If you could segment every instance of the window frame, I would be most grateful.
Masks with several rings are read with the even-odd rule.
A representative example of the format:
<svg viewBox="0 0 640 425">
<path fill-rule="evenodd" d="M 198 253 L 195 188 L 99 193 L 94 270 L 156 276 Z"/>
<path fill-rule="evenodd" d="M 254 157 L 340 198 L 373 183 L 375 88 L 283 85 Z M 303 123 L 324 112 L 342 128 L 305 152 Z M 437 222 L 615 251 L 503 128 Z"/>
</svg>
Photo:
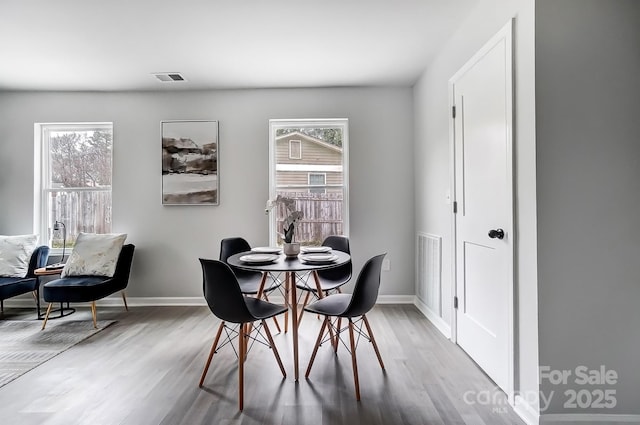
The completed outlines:
<svg viewBox="0 0 640 425">
<path fill-rule="evenodd" d="M 268 199 L 275 199 L 277 195 L 276 176 L 276 143 L 277 131 L 281 129 L 306 127 L 311 128 L 339 128 L 342 132 L 342 173 L 343 181 L 342 185 L 343 191 L 343 235 L 349 237 L 349 126 L 349 122 L 348 118 L 338 118 L 324 119 L 321 118 L 317 119 L 269 119 L 269 194 Z M 275 246 L 277 243 L 276 216 L 274 212 L 269 215 L 269 244 Z M 331 185 L 330 187 L 335 187 L 339 185 Z M 325 188 L 329 187 L 325 183 Z M 295 186 L 287 186 L 291 188 Z"/>
<path fill-rule="evenodd" d="M 53 230 L 48 227 L 52 221 L 49 215 L 48 195 L 54 191 L 77 192 L 90 191 L 94 192 L 101 191 L 113 193 L 113 178 L 110 187 L 84 187 L 59 189 L 51 187 L 49 179 L 51 166 L 50 161 L 50 132 L 55 131 L 94 131 L 99 130 L 110 131 L 112 136 L 111 145 L 111 172 L 113 177 L 113 160 L 114 134 L 112 122 L 56 122 L 52 123 L 34 123 L 34 211 L 33 222 L 34 234 L 39 235 L 39 245 L 48 245 L 50 249 L 50 255 L 60 255 L 64 252 L 62 248 L 51 248 Z M 73 247 L 65 249 L 67 254 L 73 251 Z M 111 210 L 113 205 L 112 199 Z"/>
<path fill-rule="evenodd" d="M 301 160 L 302 158 L 302 141 L 300 140 L 289 140 L 289 159 Z M 298 147 L 298 151 L 299 155 L 297 157 L 292 155 L 294 150 L 293 147 L 293 143 L 297 143 Z"/>
<path fill-rule="evenodd" d="M 322 193 L 326 193 L 327 183 L 327 172 L 307 172 L 307 178 L 309 189 L 308 189 L 310 193 Z M 312 176 L 321 176 L 323 180 L 323 183 L 312 183 L 311 180 Z M 316 191 L 320 189 L 324 190 L 321 192 Z"/>
</svg>

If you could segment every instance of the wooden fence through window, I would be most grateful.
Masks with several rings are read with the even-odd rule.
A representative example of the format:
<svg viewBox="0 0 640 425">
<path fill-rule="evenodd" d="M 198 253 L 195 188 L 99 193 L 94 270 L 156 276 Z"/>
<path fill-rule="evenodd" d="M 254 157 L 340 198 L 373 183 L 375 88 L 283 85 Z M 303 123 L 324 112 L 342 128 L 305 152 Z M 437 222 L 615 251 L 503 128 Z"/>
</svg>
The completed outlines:
<svg viewBox="0 0 640 425">
<path fill-rule="evenodd" d="M 294 238 L 294 242 L 299 242 L 304 245 L 320 245 L 325 238 L 330 235 L 343 235 L 343 196 L 342 192 L 317 193 L 301 192 L 278 192 L 281 195 L 295 200 L 295 209 L 303 212 L 303 218 L 297 225 Z M 278 205 L 277 224 L 277 233 L 283 234 L 283 224 L 287 214 L 287 211 L 284 205 Z M 278 243 L 282 243 L 282 237 L 278 236 Z"/>
</svg>

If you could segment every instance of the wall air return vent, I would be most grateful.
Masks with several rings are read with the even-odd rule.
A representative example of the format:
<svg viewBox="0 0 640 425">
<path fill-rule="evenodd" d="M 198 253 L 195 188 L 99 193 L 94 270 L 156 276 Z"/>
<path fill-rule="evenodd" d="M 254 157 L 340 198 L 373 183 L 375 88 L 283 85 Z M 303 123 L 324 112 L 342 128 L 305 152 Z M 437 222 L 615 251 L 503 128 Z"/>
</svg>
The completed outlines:
<svg viewBox="0 0 640 425">
<path fill-rule="evenodd" d="M 186 81 L 186 80 L 180 73 L 174 72 L 165 72 L 163 73 L 152 73 L 152 75 L 156 77 L 159 81 L 164 82 L 177 82 Z"/>
</svg>

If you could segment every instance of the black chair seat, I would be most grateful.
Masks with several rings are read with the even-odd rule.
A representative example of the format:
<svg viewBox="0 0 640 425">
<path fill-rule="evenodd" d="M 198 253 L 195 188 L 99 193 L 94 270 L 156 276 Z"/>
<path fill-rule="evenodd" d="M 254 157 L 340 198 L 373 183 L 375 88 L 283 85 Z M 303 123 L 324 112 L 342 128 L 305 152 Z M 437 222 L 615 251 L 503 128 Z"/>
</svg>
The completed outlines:
<svg viewBox="0 0 640 425">
<path fill-rule="evenodd" d="M 43 286 L 43 294 L 45 302 L 88 302 L 100 299 L 112 294 L 122 289 L 126 286 L 124 282 L 110 277 L 94 276 L 72 276 L 50 281 Z"/>
<path fill-rule="evenodd" d="M 328 279 L 323 277 L 319 275 L 320 288 L 324 292 L 331 291 L 336 289 L 344 285 L 350 280 L 350 275 L 348 279 L 341 278 L 337 279 Z M 310 291 L 317 294 L 317 287 L 315 284 L 315 282 L 310 280 L 308 284 L 302 284 L 298 283 L 296 286 L 300 289 Z"/>
<path fill-rule="evenodd" d="M 342 315 L 347 311 L 352 298 L 351 294 L 334 294 L 319 300 L 305 307 L 306 311 L 322 315 L 329 316 L 350 317 Z"/>
<path fill-rule="evenodd" d="M 40 284 L 39 279 L 35 274 L 35 270 L 46 266 L 49 254 L 49 247 L 43 245 L 37 247 L 32 254 L 30 259 L 27 273 L 25 277 L 0 277 L 0 312 L 4 312 L 4 300 L 16 296 L 35 291 L 35 296 L 37 313 L 37 317 L 40 318 L 40 299 L 39 290 Z"/>
<path fill-rule="evenodd" d="M 287 308 L 281 305 L 274 304 L 255 298 L 248 297 L 244 300 L 251 315 L 256 320 L 261 320 L 269 318 L 283 313 L 287 311 Z"/>
<path fill-rule="evenodd" d="M 4 277 L 0 277 L 0 299 L 2 300 L 26 293 L 30 291 L 36 290 L 37 284 L 37 278 Z"/>
<path fill-rule="evenodd" d="M 262 277 L 262 273 L 258 273 L 254 275 L 250 275 L 240 274 L 234 271 L 238 280 L 239 285 L 242 293 L 246 295 L 256 295 L 258 292 Z M 274 290 L 281 285 L 281 282 L 272 280 L 273 279 L 268 279 L 265 283 L 264 292 L 270 292 Z"/>
</svg>

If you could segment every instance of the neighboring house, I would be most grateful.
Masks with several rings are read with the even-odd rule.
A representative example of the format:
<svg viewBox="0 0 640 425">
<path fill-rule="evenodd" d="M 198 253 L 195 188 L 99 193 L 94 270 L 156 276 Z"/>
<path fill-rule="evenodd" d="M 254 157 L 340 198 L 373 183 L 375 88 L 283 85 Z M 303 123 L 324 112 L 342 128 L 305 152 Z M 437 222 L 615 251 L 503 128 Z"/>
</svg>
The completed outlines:
<svg viewBox="0 0 640 425">
<path fill-rule="evenodd" d="M 343 175 L 342 164 L 342 148 L 299 132 L 295 132 L 276 137 L 277 186 L 284 187 L 299 188 L 303 191 L 314 193 L 341 192 Z M 330 185 L 336 185 L 335 189 L 331 189 Z"/>
</svg>

